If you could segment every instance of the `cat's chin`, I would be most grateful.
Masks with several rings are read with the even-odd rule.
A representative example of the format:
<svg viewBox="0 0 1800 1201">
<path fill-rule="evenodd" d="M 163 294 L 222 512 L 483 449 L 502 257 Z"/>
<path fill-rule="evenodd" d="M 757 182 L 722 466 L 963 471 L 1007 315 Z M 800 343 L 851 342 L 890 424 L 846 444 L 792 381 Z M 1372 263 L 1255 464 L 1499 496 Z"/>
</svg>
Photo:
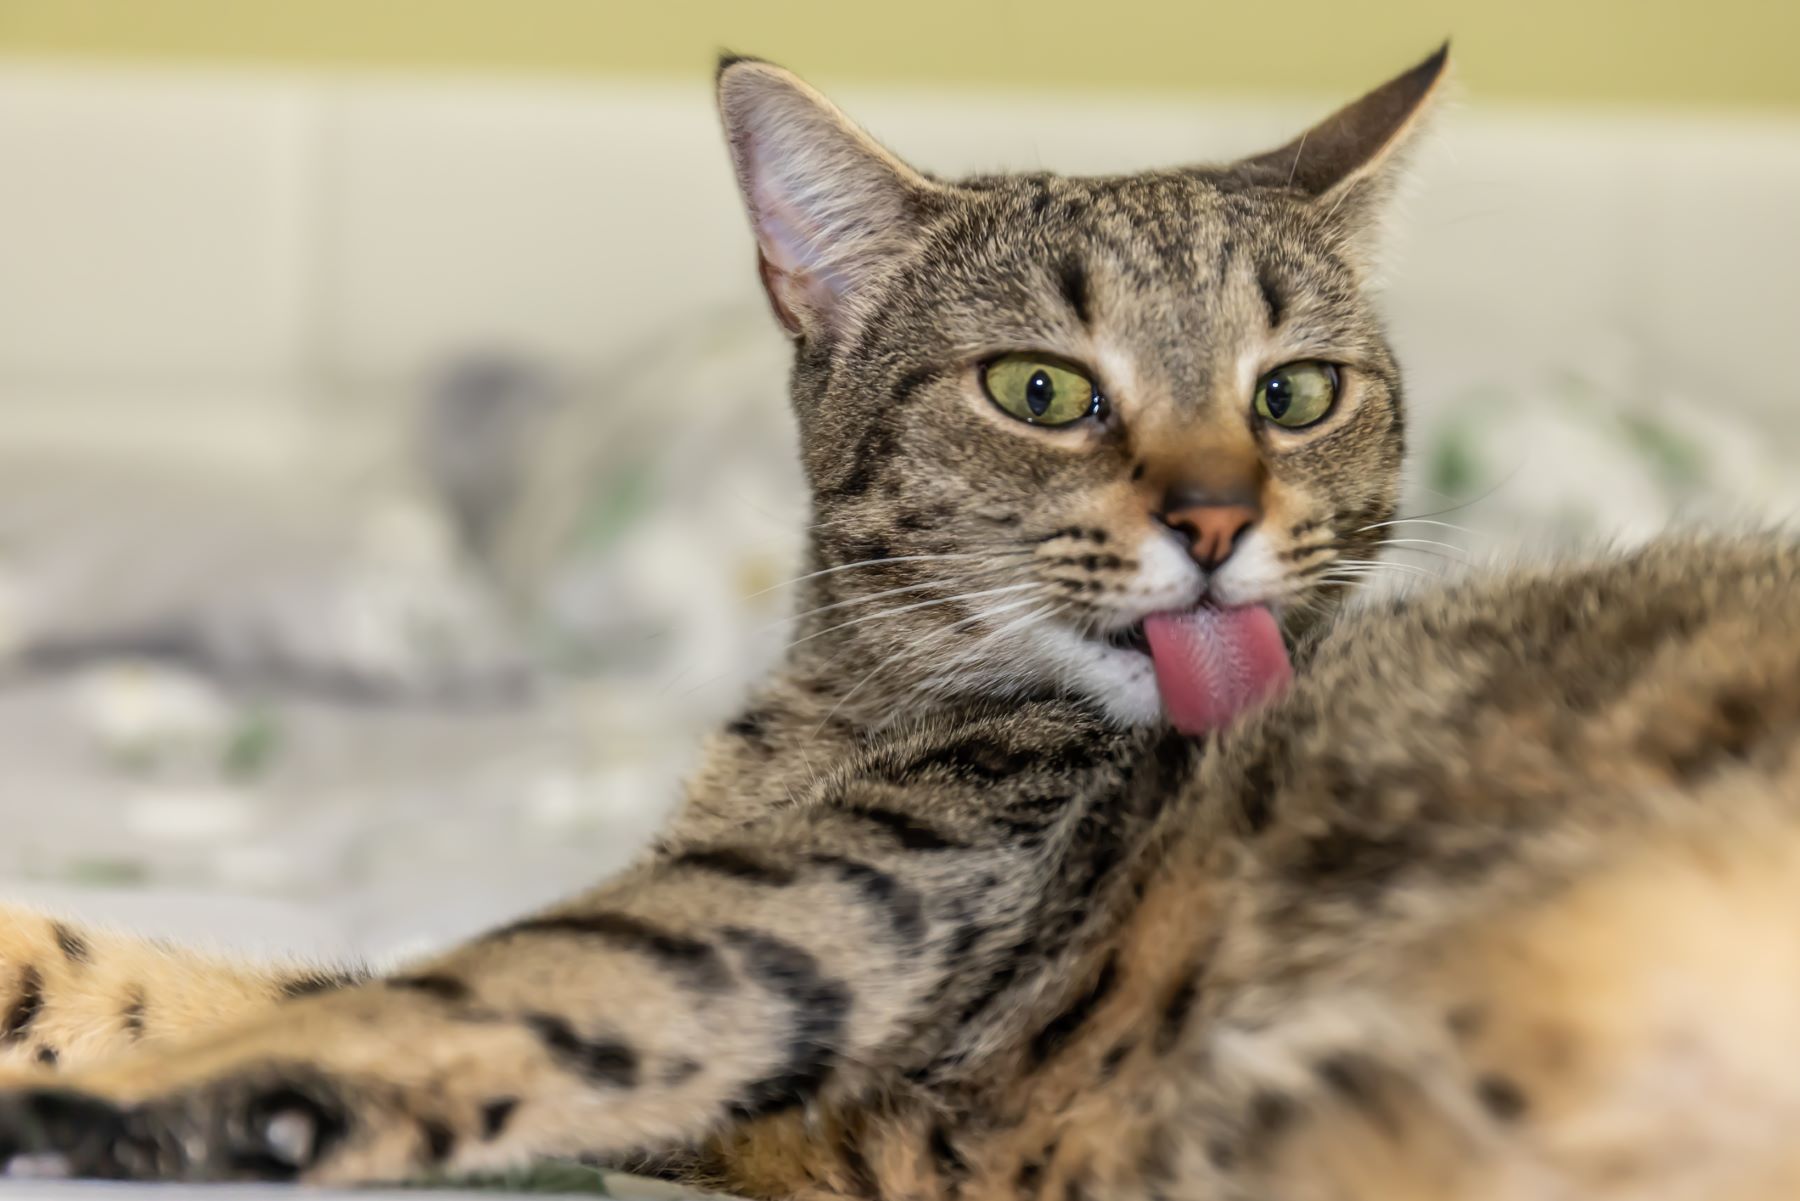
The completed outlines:
<svg viewBox="0 0 1800 1201">
<path fill-rule="evenodd" d="M 1061 688 L 1094 702 L 1112 722 L 1124 727 L 1150 726 L 1163 721 L 1163 707 L 1151 658 L 1146 651 L 1130 645 L 1116 645 L 1065 630 L 1044 631 L 1040 640 L 1051 674 Z"/>
</svg>

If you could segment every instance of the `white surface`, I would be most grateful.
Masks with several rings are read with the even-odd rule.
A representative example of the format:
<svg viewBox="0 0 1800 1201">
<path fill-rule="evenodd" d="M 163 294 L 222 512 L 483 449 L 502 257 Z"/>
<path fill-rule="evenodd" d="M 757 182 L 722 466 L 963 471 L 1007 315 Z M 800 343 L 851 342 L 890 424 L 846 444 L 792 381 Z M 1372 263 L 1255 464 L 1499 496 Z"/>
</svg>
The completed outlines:
<svg viewBox="0 0 1800 1201">
<path fill-rule="evenodd" d="M 0 194 L 0 322 L 0 371 L 11 377 L 97 379 L 167 375 L 272 379 L 292 374 L 298 364 L 303 323 L 301 281 L 314 247 L 306 244 L 314 179 L 308 159 L 314 101 L 303 86 L 124 70 L 100 81 L 13 68 L 0 71 L 0 155 L 5 181 Z"/>
<path fill-rule="evenodd" d="M 105 438 L 106 416 L 185 389 L 193 454 L 215 453 L 283 418 L 327 442 L 354 426 L 387 437 L 403 415 L 404 390 L 345 391 L 404 381 L 448 349 L 521 345 L 590 371 L 618 361 L 695 314 L 756 297 L 751 258 L 705 83 L 639 85 L 217 73 L 0 64 L 0 262 L 0 412 Z M 1782 412 L 1790 394 L 1786 374 L 1763 365 L 1791 328 L 1789 284 L 1800 264 L 1791 215 L 1800 209 L 1800 120 L 1771 118 L 1631 116 L 1493 108 L 1473 103 L 1447 111 L 1419 168 L 1420 186 L 1398 225 L 1389 306 L 1423 411 L 1475 386 L 1534 379 L 1623 340 L 1647 352 L 1643 374 L 1684 391 L 1715 387 L 1764 413 Z M 1325 105 L 850 90 L 841 101 L 904 154 L 939 172 L 1011 167 L 1103 171 L 1227 157 L 1282 137 Z M 248 404 L 259 407 L 259 421 L 207 419 Z"/>
</svg>

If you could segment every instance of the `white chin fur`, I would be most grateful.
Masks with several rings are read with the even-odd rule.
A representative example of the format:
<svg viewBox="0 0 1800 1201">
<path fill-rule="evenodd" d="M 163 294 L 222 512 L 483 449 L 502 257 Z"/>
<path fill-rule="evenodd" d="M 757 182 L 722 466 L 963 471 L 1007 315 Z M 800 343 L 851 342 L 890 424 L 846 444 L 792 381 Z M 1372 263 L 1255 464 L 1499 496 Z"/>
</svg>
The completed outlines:
<svg viewBox="0 0 1800 1201">
<path fill-rule="evenodd" d="M 1063 689 L 1096 702 L 1111 720 L 1123 726 L 1152 725 L 1162 719 L 1162 706 L 1150 657 L 1139 652 L 1111 647 L 1064 629 L 1043 629 L 1037 632 L 1040 650 L 1050 674 Z"/>
</svg>

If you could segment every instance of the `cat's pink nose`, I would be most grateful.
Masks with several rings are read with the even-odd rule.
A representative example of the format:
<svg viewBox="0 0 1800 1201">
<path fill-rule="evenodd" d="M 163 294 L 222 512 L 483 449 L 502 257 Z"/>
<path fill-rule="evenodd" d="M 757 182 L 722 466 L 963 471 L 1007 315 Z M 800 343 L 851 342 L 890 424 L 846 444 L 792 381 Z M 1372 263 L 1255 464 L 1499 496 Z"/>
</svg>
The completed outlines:
<svg viewBox="0 0 1800 1201">
<path fill-rule="evenodd" d="M 1190 556 L 1207 571 L 1215 570 L 1225 562 L 1261 514 L 1251 505 L 1228 503 L 1210 504 L 1189 504 L 1169 508 L 1157 515 L 1160 521 L 1188 539 Z"/>
</svg>

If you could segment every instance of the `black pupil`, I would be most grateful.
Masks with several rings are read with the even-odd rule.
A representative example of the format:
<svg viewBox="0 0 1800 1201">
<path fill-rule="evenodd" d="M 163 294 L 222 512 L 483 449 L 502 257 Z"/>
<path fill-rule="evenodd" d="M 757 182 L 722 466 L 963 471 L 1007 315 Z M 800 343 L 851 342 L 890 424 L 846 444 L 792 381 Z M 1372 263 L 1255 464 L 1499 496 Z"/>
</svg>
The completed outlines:
<svg viewBox="0 0 1800 1201">
<path fill-rule="evenodd" d="M 1055 396 L 1055 386 L 1047 372 L 1038 369 L 1030 378 L 1027 384 L 1025 398 L 1027 406 L 1033 415 L 1041 417 L 1047 412 Z"/>
<path fill-rule="evenodd" d="M 1278 420 L 1285 415 L 1292 402 L 1291 385 L 1285 377 L 1278 376 L 1268 379 L 1265 390 L 1265 402 L 1269 415 Z"/>
</svg>

